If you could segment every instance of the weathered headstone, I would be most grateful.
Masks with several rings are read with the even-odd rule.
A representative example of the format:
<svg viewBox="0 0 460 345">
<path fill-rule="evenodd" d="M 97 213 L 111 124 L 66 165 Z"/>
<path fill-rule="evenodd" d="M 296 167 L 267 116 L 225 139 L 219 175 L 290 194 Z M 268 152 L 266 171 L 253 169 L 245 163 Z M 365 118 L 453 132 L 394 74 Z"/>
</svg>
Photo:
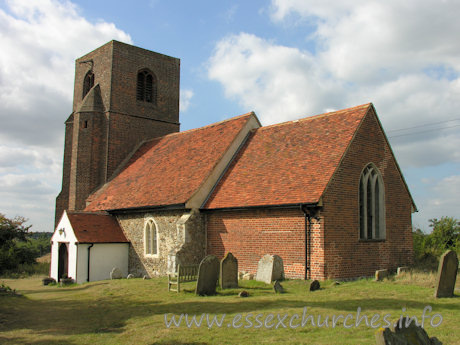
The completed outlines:
<svg viewBox="0 0 460 345">
<path fill-rule="evenodd" d="M 309 290 L 311 291 L 315 291 L 320 289 L 320 284 L 318 280 L 313 280 L 310 284 Z"/>
<path fill-rule="evenodd" d="M 389 273 L 387 269 L 383 269 L 381 270 L 377 270 L 375 273 L 375 281 L 382 281 L 383 279 L 388 277 Z"/>
<path fill-rule="evenodd" d="M 283 293 L 285 292 L 284 289 L 278 280 L 276 280 L 274 284 L 274 289 L 275 293 Z"/>
<path fill-rule="evenodd" d="M 201 296 L 206 295 L 212 295 L 216 293 L 216 287 L 219 276 L 219 260 L 213 255 L 207 255 L 201 262 L 199 266 L 198 274 L 198 278 L 196 288 L 196 294 Z"/>
<path fill-rule="evenodd" d="M 397 270 L 397 275 L 401 275 L 399 274 L 410 272 L 410 268 L 406 266 L 401 266 L 403 267 L 398 267 Z"/>
<path fill-rule="evenodd" d="M 219 279 L 221 289 L 230 288 L 238 288 L 238 260 L 234 257 L 232 253 L 229 252 L 220 262 L 220 275 Z"/>
<path fill-rule="evenodd" d="M 453 297 L 456 280 L 458 269 L 459 262 L 455 251 L 451 250 L 448 250 L 441 256 L 439 264 L 435 293 L 435 298 L 446 297 Z"/>
<path fill-rule="evenodd" d="M 417 326 L 414 321 L 410 322 L 406 327 L 406 322 L 410 321 L 405 317 L 401 320 L 397 320 L 392 324 L 391 328 L 381 328 L 375 333 L 376 341 L 376 345 L 411 345 L 415 344 L 426 345 L 443 345 L 435 336 L 430 338 L 425 330 L 421 326 Z"/>
<path fill-rule="evenodd" d="M 110 278 L 113 279 L 120 279 L 124 276 L 123 275 L 121 271 L 118 267 L 114 267 L 110 273 Z"/>
<path fill-rule="evenodd" d="M 256 280 L 264 282 L 268 284 L 275 280 L 284 280 L 284 267 L 282 259 L 277 255 L 273 255 L 265 254 L 258 263 L 258 267 L 256 276 Z"/>
</svg>

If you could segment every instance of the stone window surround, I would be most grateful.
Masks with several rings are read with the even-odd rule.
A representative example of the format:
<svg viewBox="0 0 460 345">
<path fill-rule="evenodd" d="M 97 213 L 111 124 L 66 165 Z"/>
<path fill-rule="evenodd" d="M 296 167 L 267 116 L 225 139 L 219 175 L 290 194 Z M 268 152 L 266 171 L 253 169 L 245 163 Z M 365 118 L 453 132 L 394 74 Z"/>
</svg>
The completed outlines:
<svg viewBox="0 0 460 345">
<path fill-rule="evenodd" d="M 381 173 L 374 163 L 371 162 L 366 164 L 360 175 L 358 191 L 358 217 L 359 231 L 358 236 L 359 242 L 365 242 L 370 241 L 374 242 L 383 241 L 386 239 L 385 215 L 385 187 Z M 372 209 L 370 213 L 372 218 L 372 237 L 368 237 L 368 222 L 367 199 L 368 187 L 369 181 L 371 184 L 371 197 Z M 377 225 L 375 221 L 376 209 L 376 201 L 378 201 L 378 212 L 379 220 Z M 361 195 L 361 191 L 365 192 L 364 203 Z M 378 183 L 378 194 L 376 197 L 375 188 Z M 361 219 L 361 213 L 363 209 L 364 219 Z"/>
<path fill-rule="evenodd" d="M 144 238 L 143 236 L 144 244 L 144 257 L 158 258 L 160 253 L 159 252 L 159 228 L 157 223 L 153 217 L 147 217 L 144 221 Z M 148 252 L 147 239 L 147 235 L 148 231 L 151 232 L 150 241 L 150 247 L 152 251 L 151 253 Z M 155 242 L 156 244 L 156 249 L 154 252 L 153 248 Z M 154 234 L 155 236 L 156 241 L 154 241 L 153 237 Z"/>
<path fill-rule="evenodd" d="M 82 99 L 86 96 L 86 95 L 91 89 L 94 85 L 94 74 L 92 70 L 89 70 L 86 74 L 84 78 L 83 86 Z"/>
</svg>

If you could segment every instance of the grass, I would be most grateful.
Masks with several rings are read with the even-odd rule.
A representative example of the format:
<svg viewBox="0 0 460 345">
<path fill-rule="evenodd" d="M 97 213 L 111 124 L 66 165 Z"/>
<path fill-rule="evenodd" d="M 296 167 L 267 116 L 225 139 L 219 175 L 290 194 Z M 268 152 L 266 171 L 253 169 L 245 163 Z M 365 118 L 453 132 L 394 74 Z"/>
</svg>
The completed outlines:
<svg viewBox="0 0 460 345">
<path fill-rule="evenodd" d="M 332 281 L 321 282 L 321 290 L 313 292 L 308 291 L 308 281 L 290 280 L 282 283 L 287 292 L 283 294 L 275 294 L 270 285 L 253 281 L 240 281 L 241 288 L 218 291 L 217 296 L 199 297 L 193 293 L 194 283 L 184 283 L 185 290 L 178 294 L 167 290 L 167 279 L 161 278 L 147 280 L 137 279 L 92 282 L 68 287 L 42 286 L 40 278 L 34 277 L 22 279 L 3 279 L 3 283 L 20 292 L 24 296 L 0 295 L 0 343 L 19 344 L 226 344 L 375 344 L 375 329 L 365 325 L 365 319 L 358 327 L 344 328 L 342 318 L 334 329 L 331 324 L 331 316 L 351 314 L 353 318 L 347 325 L 355 323 L 357 308 L 361 307 L 361 315 L 371 316 L 379 314 L 381 320 L 388 313 L 392 321 L 398 319 L 405 307 L 405 315 L 421 317 L 423 310 L 427 305 L 433 307 L 429 315 L 440 314 L 443 320 L 439 327 L 431 327 L 428 319 L 425 328 L 429 335 L 438 337 L 444 344 L 460 344 L 460 293 L 458 289 L 454 298 L 437 299 L 433 297 L 434 290 L 423 281 L 423 272 L 390 279 L 383 282 L 361 280 L 334 285 Z M 165 327 L 165 313 L 170 321 L 171 314 L 201 315 L 206 312 L 220 320 L 225 313 L 224 327 L 185 327 Z M 315 319 L 329 317 L 329 327 L 313 327 L 309 322 L 305 327 L 289 328 L 289 319 L 298 314 L 301 320 L 304 307 Z M 288 315 L 284 321 L 287 328 L 254 328 L 256 314 L 262 314 L 259 319 L 263 321 L 271 313 L 275 317 L 269 324 L 278 324 L 277 313 L 281 318 Z M 235 324 L 243 324 L 240 328 L 226 327 L 240 313 L 243 318 Z M 250 293 L 249 298 L 240 298 L 236 295 L 244 289 Z M 250 324 L 246 320 L 253 322 L 253 328 L 244 328 Z M 294 325 L 301 321 L 293 318 Z M 431 280 L 427 273 L 425 279 Z"/>
</svg>

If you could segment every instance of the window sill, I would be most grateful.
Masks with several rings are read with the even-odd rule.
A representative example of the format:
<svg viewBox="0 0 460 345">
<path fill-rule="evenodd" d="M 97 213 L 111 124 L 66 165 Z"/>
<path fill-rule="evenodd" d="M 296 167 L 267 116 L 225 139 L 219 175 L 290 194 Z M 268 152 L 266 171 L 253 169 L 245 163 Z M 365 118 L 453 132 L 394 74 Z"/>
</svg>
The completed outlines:
<svg viewBox="0 0 460 345">
<path fill-rule="evenodd" d="M 381 239 L 359 239 L 359 242 L 384 242 L 387 240 L 383 238 Z"/>
<path fill-rule="evenodd" d="M 159 254 L 144 254 L 144 257 L 147 258 L 151 258 L 155 259 L 159 258 Z"/>
</svg>

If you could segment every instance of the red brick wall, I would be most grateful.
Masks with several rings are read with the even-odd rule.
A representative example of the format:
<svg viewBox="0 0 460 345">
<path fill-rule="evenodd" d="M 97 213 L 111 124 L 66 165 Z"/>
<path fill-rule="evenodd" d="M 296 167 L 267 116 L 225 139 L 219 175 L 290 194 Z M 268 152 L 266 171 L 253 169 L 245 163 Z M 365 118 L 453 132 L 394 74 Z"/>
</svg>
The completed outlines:
<svg viewBox="0 0 460 345">
<path fill-rule="evenodd" d="M 412 263 L 411 204 L 411 199 L 401 178 L 391 151 L 381 131 L 374 113 L 370 112 L 364 120 L 325 193 L 323 199 L 324 206 L 321 215 L 321 219 L 324 224 L 324 256 L 326 260 L 324 271 L 324 278 L 347 278 L 363 276 L 371 276 L 379 269 L 394 269 L 401 265 L 406 265 Z M 365 241 L 359 240 L 359 182 L 362 170 L 370 162 L 374 163 L 382 174 L 385 190 L 386 240 L 381 241 Z"/>
<path fill-rule="evenodd" d="M 298 209 L 259 209 L 257 210 L 233 211 L 215 211 L 207 213 L 207 254 L 212 254 L 221 259 L 227 252 L 231 252 L 238 259 L 239 271 L 246 271 L 256 274 L 258 262 L 265 254 L 279 255 L 283 260 L 286 277 L 303 279 L 305 275 L 305 219 L 302 212 Z"/>
<path fill-rule="evenodd" d="M 412 201 L 401 177 L 390 149 L 379 126 L 375 115 L 371 112 L 365 118 L 337 171 L 323 195 L 323 207 L 317 215 L 319 220 L 312 218 L 311 231 L 311 252 L 310 263 L 312 279 L 343 278 L 353 278 L 363 276 L 372 276 L 376 270 L 385 268 L 392 269 L 412 263 L 411 205 Z M 239 261 L 239 269 L 255 273 L 257 269 L 257 263 L 264 254 L 277 254 L 283 258 L 286 276 L 290 278 L 305 278 L 305 227 L 303 214 L 300 210 L 290 209 L 260 209 L 240 211 L 215 211 L 207 213 L 207 253 L 217 255 L 220 259 L 228 252 L 232 252 Z M 382 174 L 385 190 L 386 239 L 378 241 L 359 241 L 359 183 L 361 172 L 369 162 L 374 163 Z"/>
</svg>

